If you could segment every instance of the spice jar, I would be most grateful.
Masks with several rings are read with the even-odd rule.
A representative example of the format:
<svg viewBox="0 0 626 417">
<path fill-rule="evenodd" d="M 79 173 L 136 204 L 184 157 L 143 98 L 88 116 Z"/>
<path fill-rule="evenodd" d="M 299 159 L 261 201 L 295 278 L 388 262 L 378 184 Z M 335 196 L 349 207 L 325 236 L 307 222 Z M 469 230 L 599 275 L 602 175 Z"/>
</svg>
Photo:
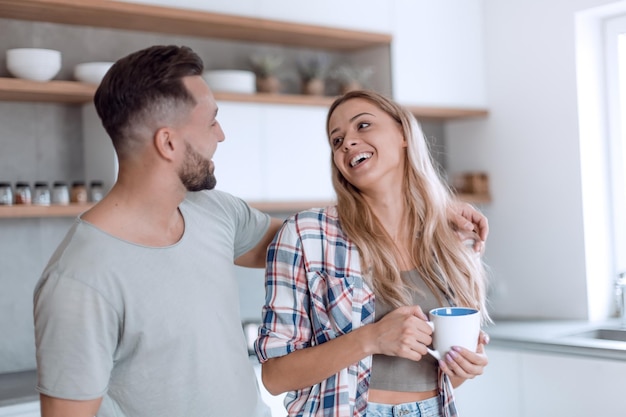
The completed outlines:
<svg viewBox="0 0 626 417">
<path fill-rule="evenodd" d="M 29 183 L 23 182 L 17 182 L 15 189 L 15 204 L 22 204 L 27 205 L 31 204 L 32 200 L 31 188 Z"/>
<path fill-rule="evenodd" d="M 12 188 L 10 183 L 2 182 L 0 182 L 0 205 L 12 205 L 13 203 L 13 193 Z"/>
<path fill-rule="evenodd" d="M 95 180 L 90 182 L 90 193 L 89 200 L 92 202 L 98 202 L 103 198 L 104 194 L 103 183 L 102 181 Z"/>
<path fill-rule="evenodd" d="M 32 203 L 36 205 L 49 206 L 51 203 L 51 199 L 50 190 L 47 182 L 35 182 Z"/>
<path fill-rule="evenodd" d="M 87 203 L 88 199 L 87 189 L 83 181 L 73 181 L 70 196 L 70 201 L 73 203 L 77 203 L 82 204 Z"/>
<path fill-rule="evenodd" d="M 66 182 L 61 181 L 57 181 L 53 183 L 51 199 L 52 204 L 63 205 L 68 205 L 70 202 L 70 197 L 69 188 Z"/>
</svg>

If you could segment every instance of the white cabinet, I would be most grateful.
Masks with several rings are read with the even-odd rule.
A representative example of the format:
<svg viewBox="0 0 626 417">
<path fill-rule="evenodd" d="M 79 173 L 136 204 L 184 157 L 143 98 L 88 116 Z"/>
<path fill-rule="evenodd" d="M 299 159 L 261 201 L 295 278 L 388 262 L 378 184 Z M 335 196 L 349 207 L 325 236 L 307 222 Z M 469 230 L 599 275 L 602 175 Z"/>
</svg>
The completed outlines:
<svg viewBox="0 0 626 417">
<path fill-rule="evenodd" d="M 265 139 L 268 149 L 267 179 L 268 187 L 267 200 L 272 201 L 333 200 L 334 196 L 331 179 L 330 156 L 331 152 L 326 138 L 325 127 L 327 108 L 318 106 L 301 106 L 293 107 L 281 105 L 273 105 L 266 108 Z"/>
<path fill-rule="evenodd" d="M 214 158 L 217 188 L 252 202 L 270 202 L 329 201 L 334 200 L 334 191 L 332 187 L 330 165 L 330 152 L 325 133 L 326 107 L 301 105 L 296 106 L 218 101 L 219 110 L 218 119 L 225 133 L 225 140 L 219 143 Z M 103 128 L 92 104 L 83 106 L 83 127 L 87 178 L 104 180 L 108 190 L 117 177 L 117 161 L 111 142 Z"/>
<path fill-rule="evenodd" d="M 489 363 L 483 374 L 471 380 L 465 382 L 455 390 L 455 396 L 459 413 L 462 417 L 523 417 L 522 411 L 521 368 L 521 356 L 519 352 L 493 347 L 487 347 L 487 352 Z"/>
<path fill-rule="evenodd" d="M 216 168 L 217 188 L 226 191 L 250 201 L 270 201 L 274 202 L 295 201 L 327 201 L 335 199 L 332 187 L 330 168 L 330 149 L 327 143 L 325 132 L 325 121 L 327 110 L 325 106 L 298 106 L 219 102 L 218 119 L 225 133 L 226 140 L 219 144 L 214 159 Z"/>
<path fill-rule="evenodd" d="M 262 201 L 267 194 L 266 184 L 268 152 L 267 154 L 267 146 L 263 146 L 263 130 L 264 109 L 261 105 L 242 103 L 218 102 L 219 109 L 217 118 L 225 134 L 225 140 L 218 144 L 217 150 L 213 158 L 217 183 L 216 188 L 233 194 L 248 201 Z"/>
<path fill-rule="evenodd" d="M 524 353 L 521 387 L 524 397 L 524 417 L 551 417 L 556 416 L 579 417 L 599 416 L 608 417 L 617 417 L 626 415 L 626 403 L 624 396 L 626 385 L 626 362 L 571 356 L 529 353 Z"/>
<path fill-rule="evenodd" d="M 546 353 L 519 351 L 511 349 L 488 347 L 489 364 L 481 376 L 466 382 L 455 391 L 459 413 L 464 417 L 553 417 L 557 416 L 578 417 L 600 416 L 617 417 L 626 415 L 626 404 L 623 394 L 626 383 L 626 362 L 604 359 Z"/>
<path fill-rule="evenodd" d="M 409 105 L 444 107 L 486 107 L 484 64 L 483 21 L 483 0 L 394 0 L 394 6 L 391 55 L 393 88 L 393 95 L 397 101 Z"/>
</svg>

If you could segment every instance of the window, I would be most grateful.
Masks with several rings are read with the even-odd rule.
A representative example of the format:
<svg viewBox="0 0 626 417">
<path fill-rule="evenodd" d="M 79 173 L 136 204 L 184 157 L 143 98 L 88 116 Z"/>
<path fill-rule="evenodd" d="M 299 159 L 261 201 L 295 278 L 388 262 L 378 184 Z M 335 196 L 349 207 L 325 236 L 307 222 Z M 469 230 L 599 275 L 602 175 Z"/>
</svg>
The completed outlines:
<svg viewBox="0 0 626 417">
<path fill-rule="evenodd" d="M 576 13 L 576 57 L 581 169 L 581 188 L 582 192 L 585 256 L 587 287 L 588 316 L 590 320 L 602 320 L 616 314 L 615 280 L 618 274 L 626 270 L 626 49 L 626 1 L 618 1 Z"/>
<path fill-rule="evenodd" d="M 615 276 L 626 271 L 626 15 L 607 19 L 605 26 L 605 53 L 606 87 L 608 126 L 607 132 L 609 156 L 608 160 L 610 168 L 609 172 L 611 187 L 610 199 L 611 217 L 612 222 L 611 235 L 613 243 L 612 247 L 613 269 Z"/>
</svg>

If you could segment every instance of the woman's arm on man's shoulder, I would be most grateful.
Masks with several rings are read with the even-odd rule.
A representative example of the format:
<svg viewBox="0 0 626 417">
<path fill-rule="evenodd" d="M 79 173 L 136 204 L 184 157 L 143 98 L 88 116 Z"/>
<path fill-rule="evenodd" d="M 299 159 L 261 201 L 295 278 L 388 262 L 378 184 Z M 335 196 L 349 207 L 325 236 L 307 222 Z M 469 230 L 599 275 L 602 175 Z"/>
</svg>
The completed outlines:
<svg viewBox="0 0 626 417">
<path fill-rule="evenodd" d="M 254 268 L 265 268 L 267 248 L 283 223 L 283 220 L 276 218 L 271 218 L 269 227 L 265 234 L 255 247 L 249 251 L 236 258 L 234 263 L 239 266 Z"/>
</svg>

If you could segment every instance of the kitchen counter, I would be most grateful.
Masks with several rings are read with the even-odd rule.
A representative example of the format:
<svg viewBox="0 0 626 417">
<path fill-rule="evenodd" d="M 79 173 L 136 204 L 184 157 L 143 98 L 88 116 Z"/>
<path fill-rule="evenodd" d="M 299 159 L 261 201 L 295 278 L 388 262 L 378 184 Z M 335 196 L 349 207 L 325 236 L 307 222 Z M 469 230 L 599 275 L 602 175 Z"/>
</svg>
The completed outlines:
<svg viewBox="0 0 626 417">
<path fill-rule="evenodd" d="M 598 329 L 619 329 L 620 325 L 618 319 L 596 322 L 565 320 L 496 320 L 494 324 L 489 326 L 485 329 L 491 338 L 489 346 L 509 348 L 517 350 L 536 351 L 626 361 L 626 341 L 605 340 L 587 337 L 581 334 Z M 36 370 L 21 372 L 0 374 L 0 407 L 39 400 L 35 389 L 36 379 Z M 260 382 L 263 398 L 274 407 L 282 408 L 282 398 L 277 398 L 264 391 Z M 258 378 L 260 378 L 260 366 L 254 357 L 251 357 Z"/>
<path fill-rule="evenodd" d="M 526 321 L 512 320 L 493 320 L 496 322 L 484 330 L 490 335 L 490 346 L 505 347 L 522 350 L 538 351 L 626 361 L 626 341 L 606 340 L 590 337 L 584 334 L 600 329 L 620 329 L 620 322 L 616 319 L 598 322 L 563 320 L 530 320 Z"/>
<path fill-rule="evenodd" d="M 35 401 L 39 401 L 39 395 L 35 388 L 37 380 L 37 374 L 36 370 L 28 370 L 30 371 L 8 373 L 0 374 L 0 407 L 16 404 Z"/>
</svg>

